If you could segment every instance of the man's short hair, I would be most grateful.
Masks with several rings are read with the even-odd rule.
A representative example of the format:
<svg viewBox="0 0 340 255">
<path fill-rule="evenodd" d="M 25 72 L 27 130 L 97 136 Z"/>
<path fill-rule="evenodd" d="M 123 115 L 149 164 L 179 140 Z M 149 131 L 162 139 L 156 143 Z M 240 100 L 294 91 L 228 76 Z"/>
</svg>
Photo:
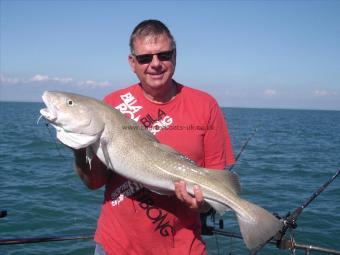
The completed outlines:
<svg viewBox="0 0 340 255">
<path fill-rule="evenodd" d="M 162 34 L 166 34 L 171 40 L 171 43 L 172 49 L 176 49 L 176 44 L 174 38 L 165 24 L 158 20 L 148 19 L 150 20 L 145 20 L 138 24 L 134 29 L 130 37 L 130 43 L 129 41 L 130 49 L 131 53 L 134 53 L 134 42 L 135 38 L 140 37 L 153 36 L 157 36 Z"/>
</svg>

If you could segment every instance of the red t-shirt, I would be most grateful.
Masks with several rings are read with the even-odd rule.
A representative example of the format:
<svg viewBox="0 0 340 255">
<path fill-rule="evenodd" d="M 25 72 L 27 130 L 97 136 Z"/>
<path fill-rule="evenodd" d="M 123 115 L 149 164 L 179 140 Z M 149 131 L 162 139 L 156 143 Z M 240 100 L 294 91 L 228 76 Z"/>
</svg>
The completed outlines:
<svg viewBox="0 0 340 255">
<path fill-rule="evenodd" d="M 205 246 L 200 236 L 200 223 L 199 214 L 184 206 L 174 195 L 170 196 L 156 194 L 146 189 L 140 184 L 128 180 L 114 173 L 106 187 L 104 201 L 98 223 L 95 239 L 108 254 L 155 254 L 159 255 L 168 254 L 206 254 Z M 160 104 L 154 103 L 145 98 L 143 91 L 138 83 L 127 88 L 112 93 L 105 97 L 104 101 L 132 119 L 138 121 L 150 130 L 161 143 L 168 145 L 192 160 L 199 166 L 215 169 L 221 169 L 235 162 L 231 144 L 223 114 L 215 100 L 206 93 L 178 84 L 176 97 L 169 102 Z"/>
</svg>

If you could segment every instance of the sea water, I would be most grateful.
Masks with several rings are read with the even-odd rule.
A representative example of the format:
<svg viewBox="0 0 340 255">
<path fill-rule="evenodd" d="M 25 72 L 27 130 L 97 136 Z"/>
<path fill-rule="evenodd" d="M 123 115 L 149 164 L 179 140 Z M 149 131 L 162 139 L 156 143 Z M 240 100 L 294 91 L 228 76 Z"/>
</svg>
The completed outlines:
<svg viewBox="0 0 340 255">
<path fill-rule="evenodd" d="M 71 151 L 56 142 L 54 128 L 46 127 L 43 121 L 37 125 L 39 110 L 44 106 L 40 103 L 26 103 L 0 102 L 0 210 L 6 210 L 8 215 L 0 220 L 0 239 L 45 236 L 90 235 L 94 233 L 103 197 L 103 189 L 93 191 L 86 188 L 73 170 L 73 157 Z M 249 136 L 257 130 L 239 159 L 233 170 L 239 175 L 242 188 L 242 197 L 282 216 L 293 211 L 305 201 L 327 180 L 340 168 L 340 111 L 292 110 L 270 109 L 223 108 L 226 118 L 235 153 L 237 154 Z M 298 227 L 291 233 L 287 233 L 287 237 L 293 237 L 297 243 L 315 245 L 340 250 L 340 178 L 335 181 L 302 212 L 297 221 Z M 92 240 L 83 240 L 12 245 L 0 245 L 0 254 L 10 255 L 19 254 L 93 254 L 94 244 Z M 243 241 L 235 238 L 215 235 L 203 238 L 207 244 L 209 254 L 248 254 Z M 239 229 L 233 212 L 228 212 L 223 217 L 225 230 L 239 233 Z M 274 245 L 267 245 L 257 254 L 289 254 L 289 251 L 278 250 Z M 302 250 L 296 254 L 305 254 Z M 310 254 L 321 254 L 314 252 Z"/>
</svg>

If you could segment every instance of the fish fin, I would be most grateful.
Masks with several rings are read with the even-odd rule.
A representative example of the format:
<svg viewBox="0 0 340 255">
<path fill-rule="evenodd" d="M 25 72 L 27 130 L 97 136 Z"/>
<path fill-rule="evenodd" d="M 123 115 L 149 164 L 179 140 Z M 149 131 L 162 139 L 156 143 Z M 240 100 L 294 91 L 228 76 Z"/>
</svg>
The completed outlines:
<svg viewBox="0 0 340 255">
<path fill-rule="evenodd" d="M 105 160 L 105 162 L 103 162 L 107 167 L 108 168 L 112 170 L 114 170 L 114 167 L 110 159 L 110 157 L 108 153 L 108 147 L 107 149 L 108 145 L 107 147 L 108 142 L 104 139 L 103 138 L 100 142 L 100 146 Z"/>
<path fill-rule="evenodd" d="M 75 149 L 79 149 L 84 148 L 88 146 L 98 140 L 98 136 L 96 135 L 91 136 L 91 135 L 82 134 L 67 132 L 64 130 L 60 128 L 56 128 L 57 132 L 56 135 L 58 140 L 67 146 Z"/>
<path fill-rule="evenodd" d="M 247 212 L 249 212 L 251 216 L 243 215 L 236 213 L 241 233 L 245 243 L 248 249 L 250 249 L 251 253 L 254 254 L 259 250 L 282 229 L 283 223 L 277 218 L 272 214 L 263 208 L 244 200 L 241 200 L 242 206 L 247 208 Z"/>
<path fill-rule="evenodd" d="M 90 147 L 86 147 L 86 161 L 91 167 L 91 162 L 94 156 L 94 153 L 92 147 L 88 146 Z"/>
<path fill-rule="evenodd" d="M 219 170 L 213 169 L 199 168 L 203 171 L 208 175 L 210 176 L 219 182 L 222 182 L 226 187 L 227 188 L 234 193 L 234 194 L 239 195 L 241 191 L 241 186 L 240 184 L 238 175 L 228 170 Z"/>
<path fill-rule="evenodd" d="M 228 206 L 226 206 L 226 205 L 216 201 L 206 198 L 205 201 L 217 212 L 222 216 L 226 211 L 230 211 L 232 209 Z"/>
</svg>

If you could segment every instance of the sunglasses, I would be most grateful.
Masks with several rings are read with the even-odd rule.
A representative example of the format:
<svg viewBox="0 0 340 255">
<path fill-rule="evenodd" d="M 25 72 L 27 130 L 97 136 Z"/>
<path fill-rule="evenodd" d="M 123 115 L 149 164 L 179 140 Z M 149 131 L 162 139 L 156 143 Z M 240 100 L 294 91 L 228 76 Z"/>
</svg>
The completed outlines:
<svg viewBox="0 0 340 255">
<path fill-rule="evenodd" d="M 172 57 L 175 50 L 173 49 L 174 50 L 159 52 L 160 53 L 150 54 L 143 54 L 139 55 L 131 54 L 135 57 L 139 64 L 147 64 L 151 62 L 152 62 L 154 54 L 155 56 L 156 54 L 160 62 L 161 61 L 167 61 L 171 60 Z"/>
</svg>

